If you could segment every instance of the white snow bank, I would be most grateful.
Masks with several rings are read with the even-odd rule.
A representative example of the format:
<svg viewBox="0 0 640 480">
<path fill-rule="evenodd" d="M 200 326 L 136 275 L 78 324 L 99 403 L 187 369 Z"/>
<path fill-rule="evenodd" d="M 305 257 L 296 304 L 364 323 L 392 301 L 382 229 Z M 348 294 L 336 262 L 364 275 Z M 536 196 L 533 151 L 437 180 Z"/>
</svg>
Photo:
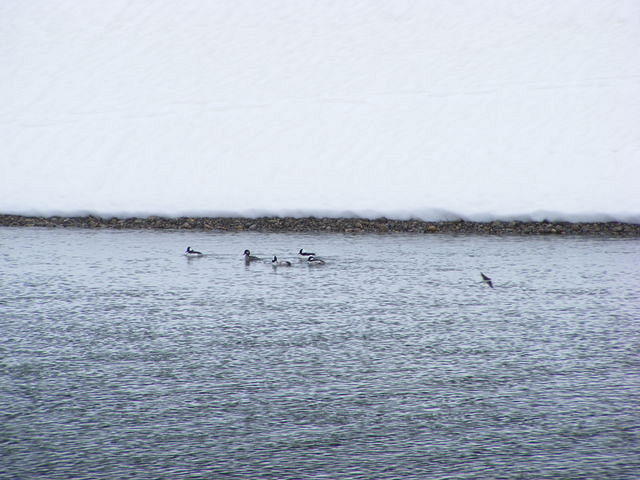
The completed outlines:
<svg viewBox="0 0 640 480">
<path fill-rule="evenodd" d="M 0 2 L 0 93 L 0 212 L 21 214 L 178 215 L 297 215 L 444 219 L 619 220 L 640 223 L 640 129 L 640 3 L 633 1 L 404 1 L 300 2 L 278 1 L 77 1 L 72 0 L 17 2 Z"/>
</svg>

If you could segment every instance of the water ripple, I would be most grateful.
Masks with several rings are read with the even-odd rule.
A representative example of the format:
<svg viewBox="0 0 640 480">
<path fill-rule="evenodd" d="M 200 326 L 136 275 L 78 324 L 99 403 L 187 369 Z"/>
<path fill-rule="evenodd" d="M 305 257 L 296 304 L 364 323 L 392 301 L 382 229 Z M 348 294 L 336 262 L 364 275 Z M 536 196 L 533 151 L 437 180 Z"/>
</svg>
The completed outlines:
<svg viewBox="0 0 640 480">
<path fill-rule="evenodd" d="M 639 390 L 640 303 L 638 299 L 640 242 L 631 239 L 473 237 L 405 235 L 220 234 L 200 232 L 125 232 L 0 228 L 0 246 L 4 250 L 0 291 L 0 443 L 2 450 L 1 479 L 133 478 L 378 479 L 594 478 L 623 480 L 636 478 L 640 467 Z M 244 266 L 241 253 L 246 247 L 264 258 L 292 259 L 293 267 L 274 269 L 268 262 Z M 294 258 L 300 247 L 320 251 L 328 264 L 313 269 Z M 210 255 L 190 260 L 180 254 L 190 244 Z M 480 282 L 479 271 L 491 274 L 496 288 L 489 289 Z"/>
</svg>

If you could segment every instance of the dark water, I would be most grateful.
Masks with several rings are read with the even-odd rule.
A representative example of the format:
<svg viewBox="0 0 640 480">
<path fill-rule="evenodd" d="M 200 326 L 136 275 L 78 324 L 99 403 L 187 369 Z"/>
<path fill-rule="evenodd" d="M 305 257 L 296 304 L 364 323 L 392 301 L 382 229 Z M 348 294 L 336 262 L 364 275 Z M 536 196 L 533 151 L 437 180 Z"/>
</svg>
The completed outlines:
<svg viewBox="0 0 640 480">
<path fill-rule="evenodd" d="M 0 236 L 0 479 L 425 479 L 550 478 L 640 479 L 640 239 L 369 235 L 231 234 L 2 228 Z M 244 265 L 241 254 L 245 247 L 262 256 L 294 257 L 298 248 L 313 249 L 328 261 L 321 268 L 299 264 L 274 270 L 269 264 Z M 181 254 L 188 244 L 211 255 L 189 260 Z M 480 283 L 480 270 L 494 278 L 494 290 Z"/>
</svg>

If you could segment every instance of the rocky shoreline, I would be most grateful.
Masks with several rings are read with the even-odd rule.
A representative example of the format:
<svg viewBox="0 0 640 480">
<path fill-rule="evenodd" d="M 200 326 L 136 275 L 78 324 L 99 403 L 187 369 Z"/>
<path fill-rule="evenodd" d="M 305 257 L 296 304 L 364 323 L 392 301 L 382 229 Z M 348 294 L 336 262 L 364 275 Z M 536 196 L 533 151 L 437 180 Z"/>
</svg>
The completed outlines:
<svg viewBox="0 0 640 480">
<path fill-rule="evenodd" d="M 358 218 L 274 217 L 249 218 L 227 217 L 189 217 L 169 218 L 153 216 L 143 218 L 137 217 L 126 218 L 87 216 L 70 217 L 60 216 L 45 217 L 13 215 L 0 215 L 0 226 L 19 227 L 137 229 L 208 230 L 214 231 L 301 232 L 372 233 L 406 233 L 429 234 L 435 233 L 501 235 L 584 235 L 640 237 L 640 224 L 635 224 L 616 222 L 602 222 L 580 223 L 543 221 L 539 222 L 509 221 L 478 222 L 459 220 L 449 221 L 394 220 L 385 218 L 369 219 Z"/>
</svg>

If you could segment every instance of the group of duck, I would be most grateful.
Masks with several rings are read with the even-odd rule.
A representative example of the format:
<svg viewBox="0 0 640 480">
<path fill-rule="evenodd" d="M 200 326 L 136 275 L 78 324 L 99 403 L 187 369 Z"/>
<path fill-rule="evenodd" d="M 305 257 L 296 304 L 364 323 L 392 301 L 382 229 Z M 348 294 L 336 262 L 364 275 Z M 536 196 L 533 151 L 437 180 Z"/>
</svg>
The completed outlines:
<svg viewBox="0 0 640 480">
<path fill-rule="evenodd" d="M 303 249 L 299 249 L 298 256 L 299 260 L 313 266 L 322 265 L 326 263 L 323 259 L 319 257 L 313 252 L 305 252 Z M 263 258 L 257 256 L 251 255 L 250 250 L 246 249 L 243 254 L 245 264 L 248 265 L 254 262 L 266 262 Z M 292 262 L 285 260 L 279 260 L 275 254 L 270 263 L 275 267 L 292 267 Z M 184 253 L 188 257 L 196 257 L 203 256 L 203 253 L 192 249 L 189 245 Z"/>
<path fill-rule="evenodd" d="M 297 255 L 300 261 L 306 263 L 311 266 L 325 265 L 325 261 L 314 253 L 310 252 L 306 252 L 302 249 L 300 249 Z M 250 250 L 245 249 L 243 255 L 245 264 L 248 265 L 254 262 L 259 262 L 266 263 L 266 261 L 262 258 L 251 254 Z M 270 263 L 275 267 L 292 267 L 292 262 L 285 260 L 279 260 L 275 254 Z M 205 255 L 201 252 L 194 250 L 189 246 L 185 252 L 185 256 L 190 257 L 197 257 Z M 491 278 L 480 272 L 482 282 L 491 288 L 494 288 L 493 283 Z"/>
</svg>

